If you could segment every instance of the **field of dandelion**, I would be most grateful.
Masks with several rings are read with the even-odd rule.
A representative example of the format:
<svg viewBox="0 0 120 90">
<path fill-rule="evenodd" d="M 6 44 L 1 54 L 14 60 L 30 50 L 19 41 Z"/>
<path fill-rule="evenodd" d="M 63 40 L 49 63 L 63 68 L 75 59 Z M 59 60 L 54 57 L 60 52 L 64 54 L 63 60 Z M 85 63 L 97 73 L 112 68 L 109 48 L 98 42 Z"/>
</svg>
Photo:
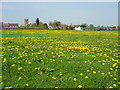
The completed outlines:
<svg viewBox="0 0 120 90">
<path fill-rule="evenodd" d="M 71 31 L 63 30 L 3 30 L 2 33 L 2 74 L 3 74 L 1 83 L 4 89 L 5 88 L 117 88 L 120 84 L 120 82 L 118 78 L 118 64 L 120 63 L 118 60 L 118 32 L 116 31 L 75 31 L 69 30 Z"/>
</svg>

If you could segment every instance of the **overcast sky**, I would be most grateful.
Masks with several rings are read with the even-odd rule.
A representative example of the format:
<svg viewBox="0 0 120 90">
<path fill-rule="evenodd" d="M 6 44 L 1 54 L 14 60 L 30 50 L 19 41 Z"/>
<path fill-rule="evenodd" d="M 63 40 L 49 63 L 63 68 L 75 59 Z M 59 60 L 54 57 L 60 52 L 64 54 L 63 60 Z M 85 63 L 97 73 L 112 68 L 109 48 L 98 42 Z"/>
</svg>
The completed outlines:
<svg viewBox="0 0 120 90">
<path fill-rule="evenodd" d="M 118 3 L 116 2 L 3 2 L 2 5 L 2 21 L 8 23 L 16 23 L 23 24 L 24 22 L 23 20 L 26 18 L 28 18 L 30 23 L 31 23 L 35 22 L 36 18 L 39 18 L 42 22 L 46 22 L 47 23 L 50 21 L 58 20 L 62 22 L 64 24 L 83 24 L 81 23 L 93 24 L 97 26 L 99 25 L 110 26 L 118 25 Z"/>
</svg>

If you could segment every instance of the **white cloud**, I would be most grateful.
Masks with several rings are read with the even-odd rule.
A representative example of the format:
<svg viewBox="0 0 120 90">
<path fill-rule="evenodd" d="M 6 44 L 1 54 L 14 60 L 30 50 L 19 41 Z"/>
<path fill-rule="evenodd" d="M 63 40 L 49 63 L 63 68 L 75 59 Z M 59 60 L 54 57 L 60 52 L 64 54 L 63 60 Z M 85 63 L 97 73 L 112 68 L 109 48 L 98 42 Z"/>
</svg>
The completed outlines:
<svg viewBox="0 0 120 90">
<path fill-rule="evenodd" d="M 119 0 L 2 0 L 2 2 L 119 2 Z"/>
</svg>

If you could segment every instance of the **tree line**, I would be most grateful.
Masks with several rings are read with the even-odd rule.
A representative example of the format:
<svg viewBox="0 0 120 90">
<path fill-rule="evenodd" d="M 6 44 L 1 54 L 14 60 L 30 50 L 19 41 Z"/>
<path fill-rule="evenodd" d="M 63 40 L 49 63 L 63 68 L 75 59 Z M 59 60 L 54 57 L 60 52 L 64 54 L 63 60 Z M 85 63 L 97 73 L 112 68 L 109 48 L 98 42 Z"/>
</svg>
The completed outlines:
<svg viewBox="0 0 120 90">
<path fill-rule="evenodd" d="M 63 24 L 59 21 L 56 20 L 52 21 L 51 21 L 47 24 L 48 23 L 43 23 L 43 22 L 38 19 L 40 18 L 37 18 L 35 22 L 35 23 L 30 24 L 29 26 L 36 27 L 38 27 L 42 29 L 49 29 L 49 27 L 53 27 L 50 29 L 60 30 L 61 29 L 70 30 L 74 30 L 74 27 L 79 27 L 79 26 L 83 28 L 90 27 L 90 28 L 94 28 L 95 27 L 95 28 L 100 30 L 102 27 L 105 27 L 103 26 L 97 26 L 96 28 L 93 24 L 87 25 L 89 24 L 84 23 L 80 25 L 74 25 L 70 24 L 70 25 Z M 112 27 L 115 29 L 116 27 L 117 26 Z"/>
</svg>

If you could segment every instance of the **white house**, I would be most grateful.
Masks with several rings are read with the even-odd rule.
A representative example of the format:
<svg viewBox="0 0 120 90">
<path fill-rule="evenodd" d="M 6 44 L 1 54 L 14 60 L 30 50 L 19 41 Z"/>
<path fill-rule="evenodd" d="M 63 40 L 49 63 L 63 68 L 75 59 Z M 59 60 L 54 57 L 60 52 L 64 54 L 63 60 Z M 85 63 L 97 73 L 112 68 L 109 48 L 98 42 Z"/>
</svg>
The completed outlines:
<svg viewBox="0 0 120 90">
<path fill-rule="evenodd" d="M 48 29 L 55 29 L 51 26 L 48 26 Z"/>
<path fill-rule="evenodd" d="M 82 27 L 78 26 L 80 27 L 75 27 L 75 30 L 78 30 L 83 31 Z"/>
</svg>

